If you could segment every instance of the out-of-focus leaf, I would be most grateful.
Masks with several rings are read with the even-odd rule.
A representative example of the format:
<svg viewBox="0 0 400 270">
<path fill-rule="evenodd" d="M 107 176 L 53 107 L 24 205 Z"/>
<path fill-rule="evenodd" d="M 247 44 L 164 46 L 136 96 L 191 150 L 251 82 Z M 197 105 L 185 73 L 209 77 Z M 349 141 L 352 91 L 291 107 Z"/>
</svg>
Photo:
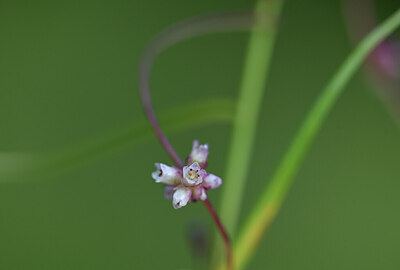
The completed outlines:
<svg viewBox="0 0 400 270">
<path fill-rule="evenodd" d="M 396 12 L 364 38 L 339 68 L 325 87 L 309 112 L 277 169 L 268 184 L 263 191 L 259 200 L 250 214 L 242 231 L 237 240 L 235 247 L 235 263 L 236 269 L 243 269 L 255 252 L 265 232 L 274 219 L 280 208 L 295 177 L 297 172 L 321 126 L 337 100 L 344 90 L 346 85 L 373 49 L 400 25 L 400 8 Z"/>
<path fill-rule="evenodd" d="M 139 144 L 151 139 L 155 139 L 148 123 L 144 119 L 138 123 L 130 123 L 122 127 L 103 134 L 69 146 L 65 146 L 47 153 L 0 153 L 0 182 L 19 181 L 31 181 L 47 179 L 73 170 L 100 160 L 107 157 L 132 148 Z M 168 134 L 196 127 L 222 122 L 232 122 L 235 109 L 234 101 L 229 99 L 213 99 L 173 108 L 168 111 L 161 113 L 159 118 L 161 125 Z M 203 113 L 194 113 L 199 111 Z"/>
</svg>

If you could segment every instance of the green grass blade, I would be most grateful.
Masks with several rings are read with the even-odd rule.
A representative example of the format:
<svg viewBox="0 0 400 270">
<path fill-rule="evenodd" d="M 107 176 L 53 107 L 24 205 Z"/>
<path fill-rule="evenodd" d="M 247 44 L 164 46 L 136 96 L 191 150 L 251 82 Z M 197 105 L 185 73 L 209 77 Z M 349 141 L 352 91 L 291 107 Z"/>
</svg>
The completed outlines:
<svg viewBox="0 0 400 270">
<path fill-rule="evenodd" d="M 264 233 L 271 223 L 276 215 L 310 146 L 312 142 L 319 130 L 324 120 L 330 111 L 346 85 L 368 55 L 375 47 L 400 25 L 400 8 L 382 24 L 372 31 L 359 45 L 340 67 L 324 89 L 307 116 L 289 148 L 280 165 L 276 171 L 246 223 L 239 237 L 235 247 L 235 258 L 237 269 L 242 269 L 254 253 Z"/>
<path fill-rule="evenodd" d="M 0 153 L 0 182 L 17 181 L 27 181 L 47 179 L 76 169 L 133 147 L 151 138 L 156 139 L 148 123 L 144 119 L 138 124 L 129 124 L 123 127 L 79 143 L 53 151 L 49 153 Z M 235 110 L 233 101 L 228 99 L 214 99 L 174 108 L 164 113 L 160 113 L 160 123 L 167 133 L 172 133 L 196 127 L 208 125 L 213 123 L 228 122 L 232 122 Z M 200 114 L 193 114 L 192 111 L 200 111 L 204 112 Z"/>
<path fill-rule="evenodd" d="M 234 235 L 237 226 L 241 205 L 242 195 L 254 145 L 254 141 L 259 113 L 270 64 L 276 32 L 276 26 L 283 1 L 277 1 L 263 0 L 258 2 L 255 11 L 256 17 L 255 24 L 250 36 L 239 95 L 237 113 L 235 117 L 231 142 L 223 188 L 222 195 L 220 199 L 220 217 L 230 235 Z M 216 267 L 224 253 L 224 248 L 221 241 L 216 241 L 212 261 Z"/>
</svg>

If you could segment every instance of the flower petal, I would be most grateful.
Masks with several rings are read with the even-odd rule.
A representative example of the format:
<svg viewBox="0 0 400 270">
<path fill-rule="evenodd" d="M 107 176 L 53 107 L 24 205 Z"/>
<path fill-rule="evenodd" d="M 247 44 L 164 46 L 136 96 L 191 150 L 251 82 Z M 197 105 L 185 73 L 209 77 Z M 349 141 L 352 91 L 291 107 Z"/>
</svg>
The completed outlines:
<svg viewBox="0 0 400 270">
<path fill-rule="evenodd" d="M 155 165 L 157 169 L 158 170 L 152 173 L 152 178 L 157 181 L 155 182 L 158 183 L 164 183 L 170 185 L 175 185 L 179 184 L 181 178 L 180 171 L 178 168 L 165 165 L 166 164 L 159 163 L 155 163 Z"/>
<path fill-rule="evenodd" d="M 186 205 L 191 200 L 192 192 L 190 188 L 186 188 L 186 187 L 181 186 L 177 188 L 176 189 L 173 195 L 173 207 L 176 209 L 178 209 Z"/>
<path fill-rule="evenodd" d="M 209 174 L 204 177 L 202 185 L 207 189 L 214 189 L 219 187 L 222 183 L 222 179 L 217 176 L 212 174 Z"/>
</svg>

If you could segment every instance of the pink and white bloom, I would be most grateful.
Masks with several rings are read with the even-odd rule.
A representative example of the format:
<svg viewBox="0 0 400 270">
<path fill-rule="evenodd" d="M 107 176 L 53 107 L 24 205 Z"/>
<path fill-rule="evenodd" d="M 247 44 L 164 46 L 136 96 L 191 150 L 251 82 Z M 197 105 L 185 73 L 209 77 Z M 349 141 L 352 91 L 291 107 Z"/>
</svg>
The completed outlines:
<svg viewBox="0 0 400 270">
<path fill-rule="evenodd" d="M 209 152 L 208 148 L 208 144 L 200 145 L 198 140 L 194 140 L 193 143 L 192 150 L 186 161 L 188 163 L 186 164 L 191 164 L 195 162 L 196 162 L 203 168 L 205 168 L 207 165 L 207 159 Z"/>
<path fill-rule="evenodd" d="M 211 174 L 207 174 L 203 179 L 203 186 L 207 189 L 214 189 L 219 187 L 222 183 L 222 179 L 215 175 Z"/>
<path fill-rule="evenodd" d="M 206 189 L 203 187 L 199 187 L 195 189 L 194 188 L 192 196 L 194 200 L 203 200 L 207 199 Z"/>
<path fill-rule="evenodd" d="M 200 145 L 196 139 L 193 143 L 192 152 L 186 160 L 187 164 L 182 169 L 174 167 L 168 166 L 162 163 L 155 163 L 157 170 L 151 174 L 156 183 L 162 183 L 166 184 L 164 195 L 167 199 L 172 199 L 173 208 L 178 209 L 186 205 L 192 201 L 203 200 L 207 199 L 206 191 L 209 189 L 214 189 L 219 187 L 222 183 L 222 179 L 215 175 L 207 173 L 205 169 L 204 169 L 207 164 L 208 148 L 208 144 Z"/>
<path fill-rule="evenodd" d="M 186 205 L 190 200 L 192 196 L 192 191 L 190 188 L 182 187 L 182 186 L 178 188 L 174 192 L 172 200 L 173 202 L 173 207 L 176 209 L 178 209 Z"/>
<path fill-rule="evenodd" d="M 175 185 L 179 183 L 181 178 L 181 173 L 179 169 L 175 167 L 171 167 L 166 165 L 162 163 L 155 163 L 155 165 L 157 169 L 158 170 L 152 173 L 152 177 L 156 182 L 157 183 L 162 183 L 170 185 Z"/>
<path fill-rule="evenodd" d="M 203 177 L 205 177 L 207 173 L 204 169 L 201 169 L 200 164 L 199 166 L 198 162 L 195 162 L 189 166 L 184 166 L 183 169 L 183 174 L 182 183 L 186 186 L 195 186 L 200 185 L 203 181 Z"/>
</svg>

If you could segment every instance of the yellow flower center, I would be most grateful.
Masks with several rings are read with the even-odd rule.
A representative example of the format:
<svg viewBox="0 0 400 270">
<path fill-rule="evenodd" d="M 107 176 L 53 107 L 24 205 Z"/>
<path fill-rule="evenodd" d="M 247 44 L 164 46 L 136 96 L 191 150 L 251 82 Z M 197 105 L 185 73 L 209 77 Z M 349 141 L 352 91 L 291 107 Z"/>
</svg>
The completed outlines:
<svg viewBox="0 0 400 270">
<path fill-rule="evenodd" d="M 194 180 L 200 177 L 199 176 L 197 169 L 196 171 L 192 169 L 190 169 L 188 173 L 187 172 L 188 177 L 190 180 Z"/>
</svg>

